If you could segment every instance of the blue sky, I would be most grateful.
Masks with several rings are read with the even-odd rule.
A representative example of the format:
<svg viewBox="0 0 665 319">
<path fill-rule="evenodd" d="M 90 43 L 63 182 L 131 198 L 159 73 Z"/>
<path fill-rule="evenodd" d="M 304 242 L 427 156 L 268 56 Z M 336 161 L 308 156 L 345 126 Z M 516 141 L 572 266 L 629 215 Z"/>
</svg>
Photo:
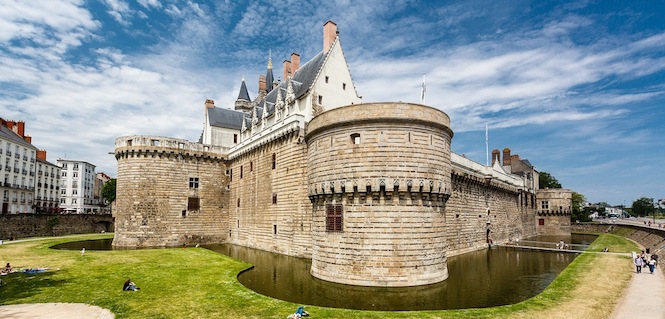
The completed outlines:
<svg viewBox="0 0 665 319">
<path fill-rule="evenodd" d="M 281 73 L 281 62 L 293 52 L 300 53 L 303 64 L 322 49 L 322 24 L 331 19 L 336 23 L 357 90 L 365 102 L 388 101 L 419 102 L 423 72 L 427 88 L 425 103 L 449 113 L 454 133 L 453 150 L 479 162 L 485 163 L 485 124 L 489 126 L 489 149 L 506 147 L 557 178 L 564 186 L 585 195 L 589 201 L 629 205 L 639 197 L 665 198 L 665 1 L 398 1 L 203 1 L 111 0 L 97 1 L 63 0 L 16 1 L 0 0 L 0 118 L 26 121 L 26 133 L 32 136 L 34 145 L 48 151 L 48 160 L 54 162 L 59 158 L 83 160 L 97 165 L 97 170 L 116 176 L 116 163 L 112 154 L 115 137 L 137 134 L 166 136 L 197 140 L 202 130 L 204 100 L 214 98 L 218 107 L 232 108 L 243 75 L 252 96 L 256 96 L 258 76 L 265 73 L 268 51 L 272 52 L 277 78 Z"/>
</svg>

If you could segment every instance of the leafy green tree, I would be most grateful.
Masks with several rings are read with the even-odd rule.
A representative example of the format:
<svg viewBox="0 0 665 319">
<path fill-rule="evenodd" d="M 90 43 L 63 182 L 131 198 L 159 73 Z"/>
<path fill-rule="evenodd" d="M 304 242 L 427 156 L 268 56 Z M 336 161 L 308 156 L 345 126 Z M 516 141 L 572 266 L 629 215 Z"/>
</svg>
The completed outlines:
<svg viewBox="0 0 665 319">
<path fill-rule="evenodd" d="M 586 197 L 582 194 L 576 192 L 572 192 L 572 209 L 571 220 L 573 221 L 588 222 L 592 220 L 589 216 L 593 211 L 591 207 L 583 207 L 586 202 Z"/>
<path fill-rule="evenodd" d="M 562 187 L 558 180 L 547 172 L 539 172 L 539 187 L 540 189 L 551 188 L 562 188 Z"/>
<path fill-rule="evenodd" d="M 655 211 L 655 208 L 653 204 L 653 198 L 649 198 L 643 197 L 633 202 L 632 207 L 632 213 L 638 216 L 646 216 L 653 215 Z"/>
<path fill-rule="evenodd" d="M 101 194 L 104 199 L 109 203 L 111 203 L 115 201 L 116 195 L 116 179 L 112 178 L 104 184 Z"/>
</svg>

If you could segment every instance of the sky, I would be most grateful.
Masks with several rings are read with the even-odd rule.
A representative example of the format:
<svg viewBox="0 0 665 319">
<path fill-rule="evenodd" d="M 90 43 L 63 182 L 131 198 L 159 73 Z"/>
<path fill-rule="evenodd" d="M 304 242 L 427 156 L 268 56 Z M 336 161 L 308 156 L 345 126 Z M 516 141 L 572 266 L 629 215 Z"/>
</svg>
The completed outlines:
<svg viewBox="0 0 665 319">
<path fill-rule="evenodd" d="M 453 151 L 485 165 L 486 159 L 486 125 L 490 150 L 507 148 L 556 178 L 563 186 L 584 195 L 588 201 L 630 206 L 638 197 L 665 199 L 665 1 L 506 1 L 486 0 L 436 1 L 306 1 L 98 0 L 40 0 L 24 1 L 0 0 L 0 118 L 26 121 L 26 134 L 32 136 L 33 146 L 47 150 L 47 160 L 54 163 L 61 157 L 96 164 L 96 171 L 116 177 L 117 164 L 113 155 L 115 138 L 130 135 L 157 135 L 197 141 L 203 129 L 205 99 L 214 99 L 217 107 L 232 108 L 244 76 L 252 98 L 257 95 L 259 75 L 265 74 L 269 51 L 275 63 L 275 77 L 281 78 L 281 62 L 297 51 L 303 64 L 322 50 L 322 27 L 330 19 L 337 24 L 341 42 L 357 91 L 365 102 L 398 101 L 420 103 L 424 75 L 426 90 L 424 104 L 443 110 L 451 117 Z"/>
</svg>

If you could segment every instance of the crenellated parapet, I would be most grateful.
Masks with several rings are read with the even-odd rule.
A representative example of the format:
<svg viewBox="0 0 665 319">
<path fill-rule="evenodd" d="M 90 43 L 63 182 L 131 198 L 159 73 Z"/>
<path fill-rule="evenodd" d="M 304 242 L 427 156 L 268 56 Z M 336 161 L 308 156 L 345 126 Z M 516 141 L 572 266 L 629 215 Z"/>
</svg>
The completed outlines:
<svg viewBox="0 0 665 319">
<path fill-rule="evenodd" d="M 229 148 L 220 146 L 206 145 L 181 139 L 157 136 L 138 135 L 126 136 L 117 138 L 115 142 L 115 156 L 117 160 L 130 157 L 168 157 L 185 158 L 183 157 L 219 162 L 226 160 Z"/>
</svg>

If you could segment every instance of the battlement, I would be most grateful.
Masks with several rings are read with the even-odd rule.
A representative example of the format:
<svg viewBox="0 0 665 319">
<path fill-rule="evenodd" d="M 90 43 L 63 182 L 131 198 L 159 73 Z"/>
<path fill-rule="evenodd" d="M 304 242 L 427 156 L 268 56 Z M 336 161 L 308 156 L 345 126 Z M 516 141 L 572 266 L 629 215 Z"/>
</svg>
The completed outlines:
<svg viewBox="0 0 665 319">
<path fill-rule="evenodd" d="M 116 159 L 123 157 L 144 155 L 142 156 L 153 156 L 176 155 L 199 158 L 207 158 L 213 160 L 221 161 L 226 159 L 229 152 L 229 148 L 220 146 L 206 145 L 181 139 L 157 136 L 141 135 L 135 135 L 133 136 L 126 136 L 117 138 L 115 142 L 115 153 Z"/>
</svg>

